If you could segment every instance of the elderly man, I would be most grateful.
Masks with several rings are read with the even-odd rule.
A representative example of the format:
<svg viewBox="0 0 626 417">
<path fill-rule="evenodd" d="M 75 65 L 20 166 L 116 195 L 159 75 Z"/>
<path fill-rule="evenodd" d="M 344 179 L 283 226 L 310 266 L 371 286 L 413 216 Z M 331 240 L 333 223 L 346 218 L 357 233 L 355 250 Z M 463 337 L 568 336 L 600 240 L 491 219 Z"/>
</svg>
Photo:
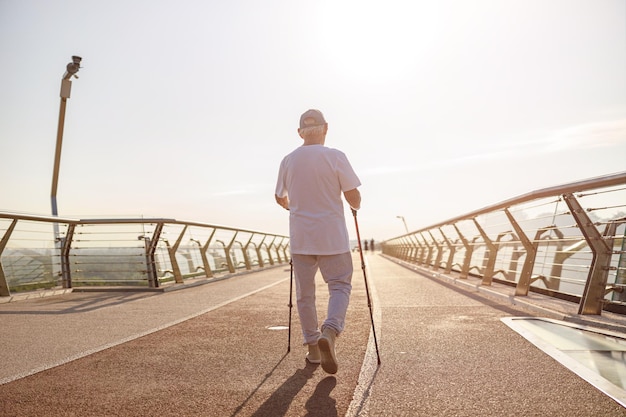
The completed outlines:
<svg viewBox="0 0 626 417">
<path fill-rule="evenodd" d="M 299 136 L 304 140 L 303 144 L 285 157 L 280 165 L 275 194 L 276 202 L 290 212 L 290 248 L 295 276 L 298 311 L 301 323 L 304 342 L 308 347 L 307 360 L 312 363 L 320 363 L 325 371 L 332 374 L 337 372 L 338 366 L 335 350 L 335 339 L 344 330 L 346 313 L 349 302 L 353 269 L 348 233 L 345 221 L 342 195 L 353 210 L 360 209 L 361 197 L 357 188 L 361 183 L 343 152 L 324 146 L 329 127 L 321 111 L 312 109 L 305 112 L 300 119 Z M 318 268 L 329 289 L 327 316 L 320 329 L 315 304 L 315 278 Z"/>
</svg>

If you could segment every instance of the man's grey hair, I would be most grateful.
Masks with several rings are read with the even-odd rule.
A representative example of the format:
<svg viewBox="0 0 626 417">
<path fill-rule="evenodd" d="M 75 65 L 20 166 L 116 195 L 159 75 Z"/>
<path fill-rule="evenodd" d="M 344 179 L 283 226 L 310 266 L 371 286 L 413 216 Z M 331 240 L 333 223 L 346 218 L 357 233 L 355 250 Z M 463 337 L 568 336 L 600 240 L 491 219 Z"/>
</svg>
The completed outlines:
<svg viewBox="0 0 626 417">
<path fill-rule="evenodd" d="M 316 137 L 324 134 L 325 132 L 326 125 L 315 125 L 317 126 L 313 126 L 302 128 L 300 130 L 301 135 L 305 138 L 312 137 Z"/>
</svg>

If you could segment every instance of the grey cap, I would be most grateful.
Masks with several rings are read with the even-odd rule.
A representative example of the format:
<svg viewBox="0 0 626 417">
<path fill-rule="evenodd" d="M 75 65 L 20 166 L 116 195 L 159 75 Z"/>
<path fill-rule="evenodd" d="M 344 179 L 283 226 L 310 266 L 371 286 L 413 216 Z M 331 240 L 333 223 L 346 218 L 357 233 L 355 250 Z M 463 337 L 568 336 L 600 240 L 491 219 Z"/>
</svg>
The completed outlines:
<svg viewBox="0 0 626 417">
<path fill-rule="evenodd" d="M 327 123 L 323 115 L 319 110 L 314 109 L 310 109 L 301 115 L 300 122 L 300 129 L 313 126 L 325 125 Z"/>
</svg>

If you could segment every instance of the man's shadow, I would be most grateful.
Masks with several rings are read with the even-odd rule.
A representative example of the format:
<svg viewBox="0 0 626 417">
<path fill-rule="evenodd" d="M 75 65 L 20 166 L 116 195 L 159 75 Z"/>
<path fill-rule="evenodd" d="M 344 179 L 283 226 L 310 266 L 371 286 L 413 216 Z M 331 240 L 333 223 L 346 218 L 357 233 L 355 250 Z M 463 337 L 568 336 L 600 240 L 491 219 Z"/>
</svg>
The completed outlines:
<svg viewBox="0 0 626 417">
<path fill-rule="evenodd" d="M 284 416 L 288 410 L 295 397 L 313 376 L 314 372 L 320 365 L 312 364 L 307 362 L 303 369 L 299 369 L 280 386 L 251 416 L 256 417 L 269 416 L 273 417 Z M 336 385 L 336 381 L 335 377 L 328 377 L 319 382 L 312 396 L 307 401 L 305 405 L 307 412 L 306 417 L 321 416 L 328 417 L 337 416 L 336 405 L 336 401 L 330 397 L 330 393 Z"/>
<path fill-rule="evenodd" d="M 330 397 L 330 394 L 337 384 L 336 378 L 333 376 L 328 376 L 319 382 L 312 396 L 307 401 L 305 405 L 307 412 L 306 417 L 312 417 L 316 416 L 323 417 L 337 417 L 336 400 Z"/>
</svg>

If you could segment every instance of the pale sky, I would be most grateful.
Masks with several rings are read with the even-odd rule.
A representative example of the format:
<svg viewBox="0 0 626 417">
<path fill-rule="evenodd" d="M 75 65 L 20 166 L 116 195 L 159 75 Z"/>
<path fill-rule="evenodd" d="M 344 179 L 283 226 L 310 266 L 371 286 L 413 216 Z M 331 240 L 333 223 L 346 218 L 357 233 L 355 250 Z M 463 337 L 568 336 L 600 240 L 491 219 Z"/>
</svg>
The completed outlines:
<svg viewBox="0 0 626 417">
<path fill-rule="evenodd" d="M 132 216 L 168 217 L 277 233 L 288 234 L 288 215 L 272 198 L 280 159 L 302 143 L 296 131 L 300 114 L 311 107 L 321 109 L 330 125 L 325 145 L 344 150 L 361 180 L 362 206 L 358 219 L 362 238 L 381 240 L 403 234 L 402 215 L 412 231 L 538 189 L 626 170 L 626 0 L 441 0 L 433 1 L 162 0 L 0 0 L 0 211 L 51 214 L 50 197 L 62 77 L 73 54 L 84 58 L 68 101 L 57 200 L 61 217 Z M 348 229 L 354 238 L 354 224 L 346 204 Z"/>
</svg>

